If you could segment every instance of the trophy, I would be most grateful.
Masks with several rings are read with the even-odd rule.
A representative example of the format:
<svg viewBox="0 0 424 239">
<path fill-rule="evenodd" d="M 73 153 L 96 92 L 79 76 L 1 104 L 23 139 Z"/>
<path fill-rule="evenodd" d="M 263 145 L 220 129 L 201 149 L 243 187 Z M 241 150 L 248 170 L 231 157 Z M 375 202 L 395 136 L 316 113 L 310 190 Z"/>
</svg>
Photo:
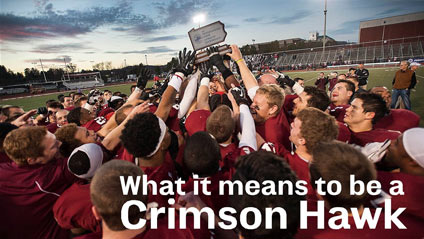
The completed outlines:
<svg viewBox="0 0 424 239">
<path fill-rule="evenodd" d="M 224 41 L 226 37 L 227 33 L 222 22 L 218 21 L 197 29 L 191 29 L 188 33 L 190 39 L 194 50 L 199 52 L 196 55 L 194 63 L 196 65 L 209 60 L 209 56 L 207 51 L 199 51 L 201 50 Z M 217 47 L 220 55 L 224 55 L 231 52 L 231 49 L 229 45 L 222 45 Z"/>
</svg>

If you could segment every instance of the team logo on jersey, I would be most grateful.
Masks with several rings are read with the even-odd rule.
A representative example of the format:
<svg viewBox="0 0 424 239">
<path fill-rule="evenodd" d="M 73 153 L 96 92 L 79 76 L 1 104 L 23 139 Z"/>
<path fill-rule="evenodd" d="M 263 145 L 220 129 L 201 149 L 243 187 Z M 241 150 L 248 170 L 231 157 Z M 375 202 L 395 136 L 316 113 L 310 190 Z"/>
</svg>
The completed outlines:
<svg viewBox="0 0 424 239">
<path fill-rule="evenodd" d="M 275 145 L 274 144 L 270 142 L 268 142 L 264 143 L 261 147 L 261 150 L 264 150 L 269 152 L 276 153 Z"/>
<path fill-rule="evenodd" d="M 105 117 L 101 116 L 94 119 L 94 120 L 97 124 L 102 125 L 106 123 L 107 121 L 107 119 Z"/>
</svg>

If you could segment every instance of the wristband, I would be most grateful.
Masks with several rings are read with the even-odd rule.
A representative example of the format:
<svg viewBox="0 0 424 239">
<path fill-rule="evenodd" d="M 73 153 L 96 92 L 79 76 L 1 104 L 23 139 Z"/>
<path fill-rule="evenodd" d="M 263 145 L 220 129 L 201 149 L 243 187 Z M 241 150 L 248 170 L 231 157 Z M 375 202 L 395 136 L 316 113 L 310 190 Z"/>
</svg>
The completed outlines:
<svg viewBox="0 0 424 239">
<path fill-rule="evenodd" d="M 210 79 L 207 77 L 203 77 L 200 83 L 200 86 L 205 86 L 209 87 L 209 85 Z"/>
<path fill-rule="evenodd" d="M 176 74 L 174 74 L 168 84 L 169 85 L 173 87 L 178 93 L 179 91 L 179 90 L 181 86 L 183 79 L 182 81 L 182 77 Z"/>
<path fill-rule="evenodd" d="M 234 61 L 237 63 L 244 60 L 243 58 L 239 58 L 241 59 Z"/>
</svg>

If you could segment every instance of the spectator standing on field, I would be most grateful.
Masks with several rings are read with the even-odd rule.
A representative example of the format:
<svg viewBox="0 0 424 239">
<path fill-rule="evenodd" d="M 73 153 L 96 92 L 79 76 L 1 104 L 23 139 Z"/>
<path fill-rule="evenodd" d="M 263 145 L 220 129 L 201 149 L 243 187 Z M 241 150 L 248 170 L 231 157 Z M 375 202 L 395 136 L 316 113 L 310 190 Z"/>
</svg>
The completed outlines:
<svg viewBox="0 0 424 239">
<path fill-rule="evenodd" d="M 406 110 L 411 110 L 410 94 L 410 90 L 415 87 L 416 82 L 416 78 L 413 70 L 408 69 L 409 63 L 408 61 L 402 61 L 400 64 L 400 68 L 395 74 L 395 76 L 392 83 L 393 86 L 392 91 L 392 101 L 391 108 L 396 108 L 396 106 L 399 96 L 400 96 L 404 104 Z"/>
<path fill-rule="evenodd" d="M 359 87 L 360 87 L 365 90 L 367 89 L 368 78 L 369 76 L 369 72 L 368 70 L 364 68 L 364 64 L 362 63 L 361 62 L 358 66 L 358 68 L 355 73 L 358 76 L 359 80 Z"/>
</svg>

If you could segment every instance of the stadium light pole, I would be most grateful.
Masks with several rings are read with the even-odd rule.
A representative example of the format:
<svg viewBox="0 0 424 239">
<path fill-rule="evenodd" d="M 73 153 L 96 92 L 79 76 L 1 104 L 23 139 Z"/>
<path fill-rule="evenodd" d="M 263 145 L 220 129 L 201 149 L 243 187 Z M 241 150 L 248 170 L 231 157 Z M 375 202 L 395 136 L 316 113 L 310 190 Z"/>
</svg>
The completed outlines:
<svg viewBox="0 0 424 239">
<path fill-rule="evenodd" d="M 43 66 L 41 59 L 40 58 L 40 62 L 43 74 L 46 84 L 47 82 L 47 81 Z"/>
<path fill-rule="evenodd" d="M 145 54 L 146 66 L 148 65 L 147 56 L 147 54 Z"/>
<path fill-rule="evenodd" d="M 327 8 L 327 0 L 325 0 L 324 16 L 324 29 L 323 44 L 323 57 L 325 53 L 326 37 L 326 24 Z"/>
</svg>

